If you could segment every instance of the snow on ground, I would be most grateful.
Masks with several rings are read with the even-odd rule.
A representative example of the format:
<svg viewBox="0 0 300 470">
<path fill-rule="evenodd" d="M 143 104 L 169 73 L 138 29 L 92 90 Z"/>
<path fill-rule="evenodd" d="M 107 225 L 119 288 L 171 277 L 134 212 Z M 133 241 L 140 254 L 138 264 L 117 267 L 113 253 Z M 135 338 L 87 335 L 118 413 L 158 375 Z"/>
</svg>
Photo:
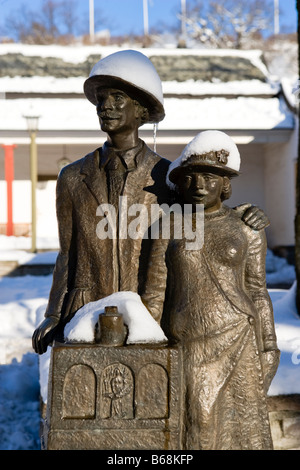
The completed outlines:
<svg viewBox="0 0 300 470">
<path fill-rule="evenodd" d="M 1 326 L 0 341 L 0 450 L 34 450 L 40 448 L 39 433 L 40 420 L 39 399 L 40 391 L 38 373 L 39 361 L 37 355 L 32 352 L 31 343 L 31 338 L 36 322 L 36 309 L 47 300 L 52 279 L 52 275 L 47 276 L 28 276 L 12 278 L 4 277 L 0 280 L 0 322 Z"/>
<path fill-rule="evenodd" d="M 39 358 L 33 351 L 31 345 L 31 336 L 36 326 L 42 318 L 52 281 L 52 275 L 42 276 L 33 276 L 29 275 L 21 277 L 0 277 L 0 384 L 0 450 L 40 450 L 39 429 L 40 421 L 39 402 L 40 392 L 44 395 L 47 388 L 44 369 L 48 367 L 49 352 Z M 296 314 L 295 301 L 295 284 L 288 290 L 282 290 L 270 289 L 270 294 L 273 302 L 278 344 L 281 351 L 281 359 L 279 368 L 270 389 L 270 395 L 300 393 L 300 317 Z M 269 252 L 267 259 L 267 276 L 272 276 L 272 281 L 280 282 L 294 279 L 294 267 L 286 264 L 285 260 L 275 257 Z M 45 258 L 54 261 L 56 256 L 55 252 L 40 254 Z M 34 256 L 27 253 L 27 261 L 34 262 Z M 26 258 L 25 252 L 18 252 L 21 260 Z M 41 372 L 42 383 L 39 382 L 39 369 Z M 4 253 L 0 251 L 0 258 L 5 259 Z M 16 251 L 14 259 L 18 259 Z"/>
<path fill-rule="evenodd" d="M 294 283 L 291 289 L 287 291 L 271 291 L 270 293 L 273 304 L 277 338 L 278 338 L 278 346 L 281 352 L 280 365 L 271 385 L 269 395 L 294 394 L 300 393 L 300 318 L 297 313 L 295 301 L 296 289 L 296 283 Z"/>
</svg>

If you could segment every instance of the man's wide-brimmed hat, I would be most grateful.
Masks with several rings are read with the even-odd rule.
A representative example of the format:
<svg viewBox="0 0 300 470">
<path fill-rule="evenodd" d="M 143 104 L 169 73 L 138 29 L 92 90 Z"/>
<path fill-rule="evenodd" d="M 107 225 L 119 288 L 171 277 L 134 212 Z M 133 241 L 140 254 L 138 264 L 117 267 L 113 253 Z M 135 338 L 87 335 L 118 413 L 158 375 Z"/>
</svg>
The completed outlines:
<svg viewBox="0 0 300 470">
<path fill-rule="evenodd" d="M 89 101 L 97 106 L 97 90 L 102 87 L 119 89 L 128 94 L 131 98 L 136 99 L 139 103 L 147 108 L 149 113 L 149 120 L 146 122 L 159 122 L 165 117 L 164 103 L 161 80 L 152 62 L 143 54 L 134 50 L 122 50 L 105 57 L 97 62 L 94 66 L 88 78 L 84 84 L 84 92 Z"/>
<path fill-rule="evenodd" d="M 232 138 L 223 132 L 212 130 L 199 133 L 184 149 L 182 153 L 178 159 L 170 164 L 167 176 L 167 184 L 174 189 L 180 176 L 187 171 L 204 171 L 216 173 L 222 175 L 231 177 L 239 175 L 240 163 L 240 154 L 236 145 Z"/>
</svg>

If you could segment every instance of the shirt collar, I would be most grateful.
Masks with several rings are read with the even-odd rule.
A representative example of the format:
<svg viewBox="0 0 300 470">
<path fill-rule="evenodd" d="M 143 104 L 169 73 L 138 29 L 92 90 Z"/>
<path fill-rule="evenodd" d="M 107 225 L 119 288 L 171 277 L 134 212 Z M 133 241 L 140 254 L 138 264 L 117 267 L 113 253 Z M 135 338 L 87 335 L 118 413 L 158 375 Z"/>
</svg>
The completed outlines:
<svg viewBox="0 0 300 470">
<path fill-rule="evenodd" d="M 117 150 L 110 146 L 105 142 L 101 149 L 100 156 L 100 168 L 104 168 L 112 158 L 119 157 L 124 165 L 126 167 L 127 171 L 131 171 L 135 169 L 137 165 L 137 160 L 136 158 L 142 149 L 143 143 L 141 139 L 139 139 L 138 145 L 132 148 L 122 151 Z"/>
</svg>

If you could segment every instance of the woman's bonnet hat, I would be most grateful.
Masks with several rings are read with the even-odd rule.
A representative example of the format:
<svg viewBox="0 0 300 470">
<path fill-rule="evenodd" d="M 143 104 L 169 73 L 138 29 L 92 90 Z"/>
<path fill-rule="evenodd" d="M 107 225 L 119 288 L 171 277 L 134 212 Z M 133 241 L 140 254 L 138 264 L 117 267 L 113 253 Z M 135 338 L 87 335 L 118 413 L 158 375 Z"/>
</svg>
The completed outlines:
<svg viewBox="0 0 300 470">
<path fill-rule="evenodd" d="M 215 130 L 204 131 L 196 135 L 194 139 L 186 146 L 181 154 L 169 167 L 167 175 L 167 184 L 174 190 L 179 177 L 183 172 L 188 170 L 213 172 L 222 175 L 231 177 L 239 175 L 240 163 L 240 153 L 235 143 L 232 138 L 223 132 Z"/>
<path fill-rule="evenodd" d="M 148 57 L 138 51 L 132 50 L 122 50 L 107 56 L 97 62 L 92 69 L 88 79 L 84 82 L 84 92 L 89 101 L 97 106 L 97 90 L 102 87 L 120 89 L 139 102 L 148 109 L 150 119 L 146 122 L 155 123 L 160 122 L 165 116 L 162 84 L 159 76 L 154 66 Z"/>
</svg>

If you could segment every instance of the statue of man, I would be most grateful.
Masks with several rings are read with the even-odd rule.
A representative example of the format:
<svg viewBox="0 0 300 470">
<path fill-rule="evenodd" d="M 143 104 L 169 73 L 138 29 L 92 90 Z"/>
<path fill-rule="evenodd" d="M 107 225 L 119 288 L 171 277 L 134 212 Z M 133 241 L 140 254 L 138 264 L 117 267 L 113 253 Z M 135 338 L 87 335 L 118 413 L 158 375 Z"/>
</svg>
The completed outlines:
<svg viewBox="0 0 300 470">
<path fill-rule="evenodd" d="M 53 282 L 44 321 L 33 334 L 33 348 L 40 354 L 44 353 L 53 339 L 61 337 L 64 326 L 84 304 L 102 298 L 119 291 L 139 291 L 138 273 L 142 263 L 142 238 L 133 239 L 128 237 L 111 239 L 99 236 L 97 229 L 100 219 L 97 215 L 98 207 L 102 204 L 109 204 L 115 207 L 118 216 L 119 195 L 125 197 L 128 209 L 133 204 L 142 204 L 150 210 L 151 204 L 160 204 L 169 201 L 170 193 L 165 183 L 169 162 L 152 151 L 138 136 L 138 128 L 146 122 L 160 122 L 164 117 L 163 96 L 160 78 L 150 60 L 141 53 L 134 51 L 121 51 L 100 60 L 94 67 L 84 86 L 85 95 L 96 107 L 101 128 L 107 135 L 107 140 L 103 146 L 79 160 L 63 168 L 59 175 L 57 183 L 57 213 L 60 247 L 53 276 Z"/>
<path fill-rule="evenodd" d="M 33 335 L 33 348 L 38 354 L 43 354 L 54 339 L 62 339 L 64 326 L 75 314 L 78 309 L 89 302 L 98 300 L 118 291 L 131 291 L 140 293 L 143 285 L 143 275 L 146 271 L 148 253 L 151 241 L 141 236 L 136 237 L 120 236 L 117 229 L 114 237 L 106 237 L 99 233 L 99 217 L 104 215 L 108 203 L 113 208 L 117 225 L 124 215 L 119 205 L 120 195 L 128 208 L 136 204 L 142 205 L 146 210 L 146 218 L 150 213 L 152 204 L 172 203 L 172 193 L 165 183 L 170 162 L 156 154 L 139 138 L 138 131 L 140 126 L 146 123 L 158 123 L 164 118 L 163 93 L 160 79 L 152 63 L 145 55 L 136 51 L 128 50 L 112 54 L 99 61 L 94 67 L 84 85 L 85 96 L 96 106 L 101 128 L 107 135 L 107 139 L 103 146 L 79 160 L 63 168 L 59 175 L 57 183 L 57 213 L 60 248 L 53 275 L 53 282 L 44 319 Z M 265 227 L 267 223 L 264 214 L 256 208 L 249 208 L 243 215 L 243 220 L 247 223 Z"/>
</svg>

